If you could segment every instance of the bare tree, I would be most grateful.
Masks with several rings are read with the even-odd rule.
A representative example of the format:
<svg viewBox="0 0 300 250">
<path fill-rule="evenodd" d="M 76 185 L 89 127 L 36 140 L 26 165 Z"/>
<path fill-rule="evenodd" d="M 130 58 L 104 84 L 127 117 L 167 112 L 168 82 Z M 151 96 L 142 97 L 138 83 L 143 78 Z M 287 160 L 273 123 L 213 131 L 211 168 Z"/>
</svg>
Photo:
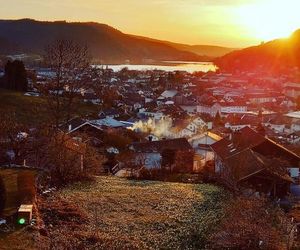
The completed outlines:
<svg viewBox="0 0 300 250">
<path fill-rule="evenodd" d="M 49 113 L 49 117 L 56 129 L 63 122 L 69 121 L 76 112 L 76 98 L 80 92 L 81 89 L 89 82 L 90 78 L 88 73 L 90 69 L 90 59 L 87 47 L 70 40 L 56 40 L 53 44 L 49 45 L 46 49 L 45 62 L 54 74 L 53 76 L 48 78 L 47 82 L 43 85 L 39 85 L 37 86 L 46 97 L 47 101 L 47 110 Z"/>
</svg>

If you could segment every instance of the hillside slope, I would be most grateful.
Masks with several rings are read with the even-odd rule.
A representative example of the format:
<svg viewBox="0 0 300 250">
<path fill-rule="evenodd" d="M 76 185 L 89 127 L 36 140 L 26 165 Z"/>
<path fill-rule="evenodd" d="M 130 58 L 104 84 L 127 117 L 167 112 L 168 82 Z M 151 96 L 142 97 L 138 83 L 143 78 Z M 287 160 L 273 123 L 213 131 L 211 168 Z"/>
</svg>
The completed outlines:
<svg viewBox="0 0 300 250">
<path fill-rule="evenodd" d="M 139 36 L 132 36 L 134 37 L 147 40 L 150 41 L 156 42 L 163 43 L 179 50 L 186 51 L 197 54 L 197 55 L 205 57 L 209 59 L 210 59 L 223 56 L 233 51 L 238 50 L 237 48 L 231 48 L 219 46 L 207 45 L 190 45 L 178 43 L 171 42 L 169 41 L 165 41 Z"/>
<path fill-rule="evenodd" d="M 88 45 L 93 58 L 110 62 L 123 62 L 124 60 L 141 61 L 145 59 L 162 60 L 182 60 L 195 61 L 203 59 L 194 53 L 180 50 L 173 47 L 162 42 L 149 40 L 125 34 L 105 24 L 93 23 L 69 23 L 64 21 L 50 22 L 42 22 L 29 19 L 23 19 L 21 20 L 0 20 L 0 40 L 4 45 L 0 47 L 0 54 L 11 53 L 12 47 L 16 49 L 16 52 L 33 53 L 42 54 L 47 45 L 56 39 L 71 39 L 82 43 Z"/>
<path fill-rule="evenodd" d="M 222 70 L 231 71 L 250 71 L 273 72 L 281 72 L 296 67 L 300 67 L 300 30 L 297 30 L 291 37 L 287 39 L 279 39 L 271 41 L 267 43 L 237 51 L 235 51 L 217 59 L 215 62 Z"/>
<path fill-rule="evenodd" d="M 174 43 L 169 42 L 168 44 L 172 46 L 177 49 L 187 51 L 194 53 L 195 53 L 201 56 L 216 57 L 220 57 L 225 55 L 233 51 L 237 50 L 238 49 L 223 47 L 219 46 L 203 45 L 189 45 Z"/>
</svg>

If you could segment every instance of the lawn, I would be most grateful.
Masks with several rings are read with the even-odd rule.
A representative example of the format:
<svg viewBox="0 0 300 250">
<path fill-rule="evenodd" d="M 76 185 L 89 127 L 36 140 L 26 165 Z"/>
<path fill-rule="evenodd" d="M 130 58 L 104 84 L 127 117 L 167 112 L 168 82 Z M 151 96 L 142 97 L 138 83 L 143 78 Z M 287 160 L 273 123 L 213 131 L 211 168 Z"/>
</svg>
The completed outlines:
<svg viewBox="0 0 300 250">
<path fill-rule="evenodd" d="M 60 191 L 55 197 L 51 196 L 44 203 L 41 210 L 52 241 L 52 245 L 62 249 L 68 246 L 72 249 L 179 249 L 200 249 L 205 247 L 205 243 L 207 238 L 223 216 L 223 206 L 226 200 L 226 194 L 220 188 L 205 184 L 190 184 L 127 180 L 113 177 L 97 177 L 96 182 L 92 184 L 78 184 Z"/>
<path fill-rule="evenodd" d="M 14 112 L 19 122 L 23 123 L 27 125 L 34 125 L 38 122 L 46 121 L 45 120 L 47 112 L 45 112 L 47 107 L 46 104 L 46 100 L 42 97 L 23 96 L 25 93 L 8 90 L 2 89 L 0 87 L 0 111 L 9 112 Z M 90 104 L 80 103 L 78 106 L 78 115 L 85 115 L 97 112 L 97 106 Z"/>
</svg>

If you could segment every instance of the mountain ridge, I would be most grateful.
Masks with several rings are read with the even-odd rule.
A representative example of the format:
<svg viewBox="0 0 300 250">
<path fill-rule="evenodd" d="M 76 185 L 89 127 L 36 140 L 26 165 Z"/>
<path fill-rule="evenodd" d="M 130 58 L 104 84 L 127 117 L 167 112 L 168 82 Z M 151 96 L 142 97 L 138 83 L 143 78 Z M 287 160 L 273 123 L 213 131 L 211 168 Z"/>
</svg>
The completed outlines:
<svg viewBox="0 0 300 250">
<path fill-rule="evenodd" d="M 71 39 L 86 44 L 89 48 L 93 58 L 108 63 L 119 63 L 128 60 L 132 62 L 142 62 L 146 60 L 163 61 L 167 60 L 182 61 L 206 61 L 211 60 L 212 55 L 200 55 L 192 51 L 184 48 L 191 45 L 178 44 L 134 35 L 126 34 L 106 24 L 94 22 L 78 22 L 56 21 L 37 21 L 29 18 L 15 20 L 0 20 L 0 48 L 0 54 L 11 53 L 15 50 L 15 53 L 30 53 L 43 54 L 45 47 L 56 39 Z"/>
</svg>

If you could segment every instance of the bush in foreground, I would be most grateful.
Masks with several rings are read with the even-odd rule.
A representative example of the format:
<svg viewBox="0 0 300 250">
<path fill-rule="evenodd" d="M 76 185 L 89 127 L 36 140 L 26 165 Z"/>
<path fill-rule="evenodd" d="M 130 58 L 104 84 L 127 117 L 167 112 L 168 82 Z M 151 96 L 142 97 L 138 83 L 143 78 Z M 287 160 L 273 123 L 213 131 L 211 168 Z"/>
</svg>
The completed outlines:
<svg viewBox="0 0 300 250">
<path fill-rule="evenodd" d="M 279 208 L 275 207 L 267 200 L 256 198 L 248 198 L 240 197 L 229 203 L 229 205 L 225 211 L 226 216 L 214 234 L 210 237 L 210 249 L 265 249 L 287 249 L 285 241 L 288 229 L 291 228 L 290 222 L 284 214 Z"/>
</svg>

